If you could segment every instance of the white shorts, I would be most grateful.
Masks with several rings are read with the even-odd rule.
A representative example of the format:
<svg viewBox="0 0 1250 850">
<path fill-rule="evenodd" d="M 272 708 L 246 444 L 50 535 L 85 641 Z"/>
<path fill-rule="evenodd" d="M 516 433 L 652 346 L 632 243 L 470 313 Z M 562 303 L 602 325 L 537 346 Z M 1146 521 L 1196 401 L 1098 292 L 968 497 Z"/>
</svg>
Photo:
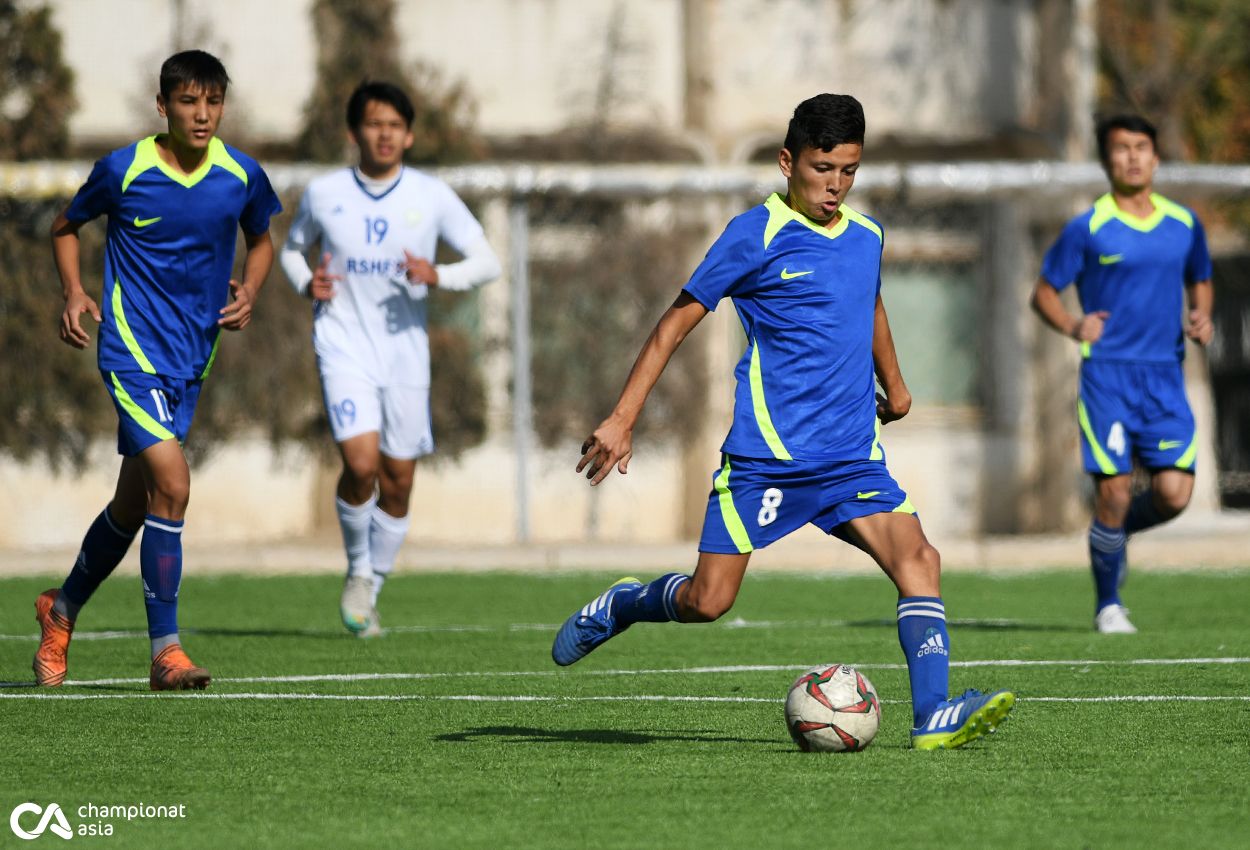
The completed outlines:
<svg viewBox="0 0 1250 850">
<path fill-rule="evenodd" d="M 380 453 L 395 459 L 414 459 L 431 453 L 434 449 L 429 410 L 429 387 L 390 386 L 383 387 L 357 376 L 339 373 L 321 375 L 323 395 L 333 437 L 337 443 L 372 431 L 380 433 Z"/>
</svg>

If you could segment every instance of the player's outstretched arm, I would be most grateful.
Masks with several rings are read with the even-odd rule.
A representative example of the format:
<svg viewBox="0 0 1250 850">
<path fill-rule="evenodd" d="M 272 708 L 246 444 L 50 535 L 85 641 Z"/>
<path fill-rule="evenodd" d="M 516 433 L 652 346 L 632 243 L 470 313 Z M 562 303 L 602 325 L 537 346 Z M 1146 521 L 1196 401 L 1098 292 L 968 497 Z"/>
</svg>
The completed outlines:
<svg viewBox="0 0 1250 850">
<path fill-rule="evenodd" d="M 272 267 L 275 254 L 273 244 L 268 231 L 258 234 L 244 233 L 246 252 L 241 283 L 232 279 L 230 285 L 232 300 L 220 312 L 219 326 L 227 330 L 241 330 L 249 324 L 257 296 Z"/>
<path fill-rule="evenodd" d="M 63 211 L 53 222 L 51 232 L 54 261 L 60 278 L 65 304 L 59 326 L 60 339 L 70 345 L 82 350 L 90 343 L 90 336 L 81 326 L 81 315 L 85 312 L 90 313 L 97 323 L 103 321 L 98 305 L 83 289 L 80 276 L 80 243 L 78 233 L 82 223 L 69 221 Z"/>
<path fill-rule="evenodd" d="M 875 309 L 873 342 L 872 346 L 875 374 L 885 395 L 878 395 L 877 414 L 883 424 L 900 419 L 909 412 L 912 398 L 902 377 L 884 303 L 878 293 Z"/>
<path fill-rule="evenodd" d="M 1210 279 L 1196 282 L 1187 286 L 1189 310 L 1186 334 L 1193 341 L 1204 346 L 1210 343 L 1214 333 L 1214 327 L 1211 317 L 1214 297 L 1212 281 Z"/>
<path fill-rule="evenodd" d="M 1079 318 L 1071 315 L 1063 305 L 1059 292 L 1046 278 L 1039 278 L 1031 299 L 1031 307 L 1046 324 L 1057 332 L 1080 342 L 1096 342 L 1101 336 L 1105 321 L 1111 314 L 1106 311 L 1096 311 Z"/>
<path fill-rule="evenodd" d="M 598 485 L 616 465 L 621 474 L 627 474 L 629 461 L 632 455 L 632 431 L 648 396 L 673 354 L 688 334 L 707 314 L 708 309 L 683 290 L 660 319 L 644 344 L 633 366 L 614 410 L 584 442 L 577 472 L 585 472 L 592 485 Z"/>
</svg>

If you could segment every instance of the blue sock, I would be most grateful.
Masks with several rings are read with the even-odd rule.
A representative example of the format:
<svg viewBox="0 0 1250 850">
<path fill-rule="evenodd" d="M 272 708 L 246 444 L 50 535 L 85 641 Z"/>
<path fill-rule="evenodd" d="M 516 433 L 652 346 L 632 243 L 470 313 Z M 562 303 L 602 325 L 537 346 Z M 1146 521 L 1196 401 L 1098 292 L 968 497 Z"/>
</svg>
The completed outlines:
<svg viewBox="0 0 1250 850">
<path fill-rule="evenodd" d="M 678 588 L 690 580 L 690 576 L 677 573 L 668 573 L 639 588 L 621 591 L 613 598 L 613 613 L 619 627 L 623 628 L 637 622 L 666 622 L 678 620 L 675 597 Z"/>
<path fill-rule="evenodd" d="M 106 506 L 86 532 L 74 567 L 63 583 L 60 593 L 74 610 L 69 619 L 74 619 L 79 608 L 86 603 L 101 583 L 111 574 L 127 552 L 137 532 L 126 532 L 117 525 Z"/>
<path fill-rule="evenodd" d="M 1120 599 L 1118 593 L 1119 579 L 1125 563 L 1125 529 L 1108 527 L 1094 519 L 1089 532 L 1089 550 L 1097 600 L 1097 611 L 1111 604 L 1120 604 Z"/>
<path fill-rule="evenodd" d="M 146 516 L 140 552 L 142 577 L 150 638 L 154 639 L 177 633 L 177 601 L 182 569 L 182 552 L 181 537 L 184 521 L 169 520 L 150 514 Z"/>
<path fill-rule="evenodd" d="M 1128 535 L 1151 528 L 1162 523 L 1165 519 L 1158 511 L 1155 505 L 1153 491 L 1148 490 L 1135 495 L 1131 501 L 1124 528 L 1124 533 Z"/>
<path fill-rule="evenodd" d="M 946 626 L 944 606 L 940 597 L 915 596 L 900 598 L 897 605 L 897 624 L 899 640 L 907 661 L 913 708 L 913 726 L 918 727 L 922 725 L 939 703 L 947 699 L 949 686 L 949 638 Z"/>
</svg>

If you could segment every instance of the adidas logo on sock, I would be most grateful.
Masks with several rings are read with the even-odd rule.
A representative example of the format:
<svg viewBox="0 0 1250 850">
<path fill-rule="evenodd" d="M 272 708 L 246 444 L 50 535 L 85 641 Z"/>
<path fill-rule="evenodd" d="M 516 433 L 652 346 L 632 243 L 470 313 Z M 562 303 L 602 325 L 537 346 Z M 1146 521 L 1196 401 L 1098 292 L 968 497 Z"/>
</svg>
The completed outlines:
<svg viewBox="0 0 1250 850">
<path fill-rule="evenodd" d="M 916 654 L 916 658 L 922 658 L 931 654 L 949 655 L 941 634 L 934 629 L 930 629 L 926 636 L 926 640 L 919 648 Z"/>
</svg>

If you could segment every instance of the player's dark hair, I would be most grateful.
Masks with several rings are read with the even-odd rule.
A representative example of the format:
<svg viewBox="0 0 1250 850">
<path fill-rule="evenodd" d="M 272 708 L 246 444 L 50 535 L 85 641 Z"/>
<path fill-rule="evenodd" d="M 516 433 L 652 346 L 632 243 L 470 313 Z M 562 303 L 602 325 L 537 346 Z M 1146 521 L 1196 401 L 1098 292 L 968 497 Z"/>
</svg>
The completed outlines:
<svg viewBox="0 0 1250 850">
<path fill-rule="evenodd" d="M 1108 158 L 1108 140 L 1112 131 L 1118 129 L 1147 135 L 1150 139 L 1154 150 L 1158 153 L 1157 132 L 1153 124 L 1143 117 L 1133 114 L 1123 114 L 1104 118 L 1097 123 L 1096 130 L 1096 136 L 1100 161 L 1106 165 Z"/>
<path fill-rule="evenodd" d="M 197 86 L 207 91 L 218 90 L 224 96 L 226 92 L 230 79 L 222 63 L 214 56 L 202 50 L 186 50 L 170 56 L 161 66 L 159 81 L 160 93 L 167 100 L 181 84 L 189 87 Z"/>
<path fill-rule="evenodd" d="M 796 159 L 804 148 L 813 147 L 828 152 L 838 145 L 848 143 L 863 144 L 865 133 L 865 120 L 862 105 L 853 96 L 824 93 L 805 100 L 797 106 L 789 123 L 783 147 Z"/>
<path fill-rule="evenodd" d="M 409 98 L 401 88 L 389 82 L 365 80 L 357 87 L 348 100 L 346 111 L 346 118 L 349 129 L 354 130 L 362 123 L 367 103 L 373 101 L 389 104 L 402 116 L 406 124 L 410 128 L 415 116 L 415 110 Z"/>
</svg>

